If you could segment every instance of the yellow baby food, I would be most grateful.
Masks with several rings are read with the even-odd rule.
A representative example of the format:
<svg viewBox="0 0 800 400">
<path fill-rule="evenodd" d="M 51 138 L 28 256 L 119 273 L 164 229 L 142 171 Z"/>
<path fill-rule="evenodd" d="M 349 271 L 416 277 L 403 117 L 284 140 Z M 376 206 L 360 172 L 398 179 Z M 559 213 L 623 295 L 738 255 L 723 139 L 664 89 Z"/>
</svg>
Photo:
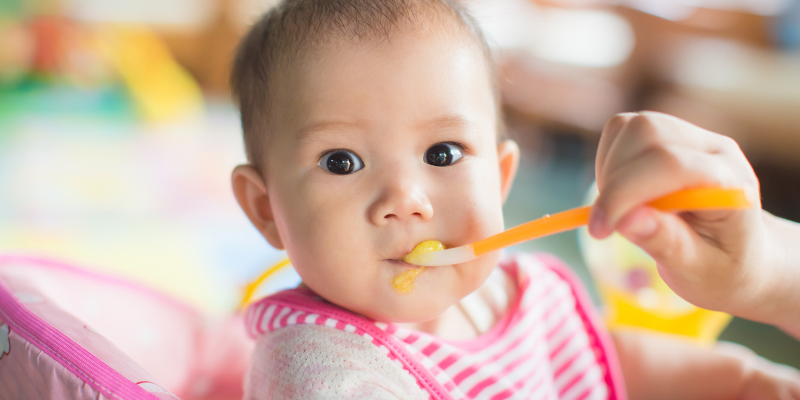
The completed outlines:
<svg viewBox="0 0 800 400">
<path fill-rule="evenodd" d="M 417 276 L 424 272 L 425 267 L 419 267 L 417 268 L 410 268 L 395 277 L 392 282 L 393 289 L 400 294 L 408 294 L 412 292 L 414 288 L 414 282 Z M 444 250 L 445 246 L 441 242 L 434 240 L 429 240 L 420 243 L 414 247 L 412 251 L 401 259 L 402 261 L 407 262 L 412 257 L 430 252 Z"/>
<path fill-rule="evenodd" d="M 404 256 L 401 260 L 410 264 L 410 260 L 420 255 L 435 251 L 445 250 L 445 246 L 441 242 L 434 240 L 428 240 L 420 243 L 416 245 L 410 253 Z"/>
<path fill-rule="evenodd" d="M 420 267 L 416 268 L 412 268 L 408 269 L 395 277 L 392 282 L 393 288 L 397 293 L 402 294 L 408 294 L 412 292 L 414 288 L 414 282 L 416 277 L 422 273 L 425 269 L 425 267 Z"/>
</svg>

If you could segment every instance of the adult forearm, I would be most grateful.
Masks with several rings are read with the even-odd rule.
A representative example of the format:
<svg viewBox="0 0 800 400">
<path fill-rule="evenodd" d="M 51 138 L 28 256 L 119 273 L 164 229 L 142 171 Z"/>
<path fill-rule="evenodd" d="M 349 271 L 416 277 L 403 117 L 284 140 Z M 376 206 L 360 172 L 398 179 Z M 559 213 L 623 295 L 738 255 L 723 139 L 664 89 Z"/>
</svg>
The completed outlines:
<svg viewBox="0 0 800 400">
<path fill-rule="evenodd" d="M 744 316 L 745 317 L 776 325 L 800 340 L 800 224 L 780 218 L 764 212 L 764 219 L 767 229 L 768 241 L 772 244 L 769 248 L 769 253 L 765 259 L 762 270 L 772 275 L 771 279 L 772 283 L 771 288 L 763 295 L 769 297 L 769 306 L 763 314 L 754 309 L 751 316 Z"/>
<path fill-rule="evenodd" d="M 711 348 L 704 348 L 690 342 L 670 336 L 638 331 L 616 331 L 612 333 L 630 400 L 694 400 L 733 400 L 741 391 L 745 381 L 747 372 L 743 362 L 733 357 L 720 354 Z"/>
</svg>

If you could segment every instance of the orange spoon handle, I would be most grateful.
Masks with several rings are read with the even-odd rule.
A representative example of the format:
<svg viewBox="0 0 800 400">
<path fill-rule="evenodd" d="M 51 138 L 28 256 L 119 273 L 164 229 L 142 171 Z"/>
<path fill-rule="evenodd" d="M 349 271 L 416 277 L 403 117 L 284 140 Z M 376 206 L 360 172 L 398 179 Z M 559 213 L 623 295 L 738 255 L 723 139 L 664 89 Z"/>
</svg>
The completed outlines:
<svg viewBox="0 0 800 400">
<path fill-rule="evenodd" d="M 574 229 L 588 223 L 591 206 L 583 206 L 543 217 L 520 225 L 472 244 L 473 250 L 476 256 L 513 245 L 525 241 L 552 234 Z M 718 209 L 742 209 L 751 206 L 743 190 L 736 188 L 697 188 L 678 191 L 655 200 L 647 204 L 653 207 L 663 211 Z"/>
<path fill-rule="evenodd" d="M 734 188 L 696 188 L 678 191 L 650 202 L 649 205 L 660 210 L 665 211 L 695 210 L 712 209 L 744 209 L 750 207 L 750 203 L 745 194 L 744 189 Z"/>
<path fill-rule="evenodd" d="M 517 243 L 560 232 L 574 229 L 583 225 L 587 224 L 591 206 L 583 206 L 543 217 L 517 226 L 501 233 L 473 243 L 472 245 L 475 255 L 479 256 L 485 253 L 507 247 Z"/>
</svg>

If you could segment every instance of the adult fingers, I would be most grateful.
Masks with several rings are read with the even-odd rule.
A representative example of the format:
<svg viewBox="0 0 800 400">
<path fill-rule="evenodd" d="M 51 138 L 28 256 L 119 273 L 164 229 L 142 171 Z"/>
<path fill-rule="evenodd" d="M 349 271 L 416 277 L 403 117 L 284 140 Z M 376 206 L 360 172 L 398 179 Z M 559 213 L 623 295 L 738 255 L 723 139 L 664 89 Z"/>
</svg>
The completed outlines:
<svg viewBox="0 0 800 400">
<path fill-rule="evenodd" d="M 644 111 L 636 114 L 628 114 L 624 119 L 620 118 L 609 121 L 609 132 L 614 133 L 608 141 L 602 142 L 598 149 L 598 158 L 596 162 L 596 172 L 598 183 L 601 188 L 609 172 L 636 157 L 641 153 L 653 147 L 678 146 L 715 154 L 726 152 L 730 149 L 726 142 L 733 141 L 726 137 L 703 129 L 672 116 L 655 112 Z M 620 122 L 624 124 L 615 130 Z"/>
<path fill-rule="evenodd" d="M 627 239 L 641 248 L 653 258 L 657 264 L 666 268 L 680 277 L 681 282 L 704 282 L 702 273 L 708 273 L 706 269 L 693 268 L 695 263 L 709 253 L 715 254 L 719 252 L 703 239 L 678 215 L 666 212 L 662 212 L 649 206 L 641 206 L 636 208 L 623 218 L 618 227 L 618 232 Z M 681 271 L 671 271 L 677 266 Z"/>
<path fill-rule="evenodd" d="M 680 144 L 708 152 L 713 153 L 720 152 L 722 145 L 722 141 L 726 136 L 707 130 L 674 116 L 662 113 L 651 111 L 642 111 L 636 119 L 631 121 L 631 124 L 638 124 L 641 131 L 649 132 L 660 138 L 666 144 Z"/>
<path fill-rule="evenodd" d="M 589 227 L 590 234 L 599 238 L 609 235 L 624 216 L 634 208 L 665 195 L 681 189 L 702 186 L 734 186 L 737 179 L 724 161 L 719 161 L 720 155 L 714 155 L 695 150 L 683 148 L 672 149 L 665 147 L 654 147 L 640 154 L 636 158 L 608 173 L 607 177 L 592 208 Z"/>
<path fill-rule="evenodd" d="M 621 131 L 630 119 L 637 115 L 636 113 L 622 113 L 614 116 L 607 121 L 602 132 L 598 146 L 595 163 L 596 179 L 601 179 L 604 164 L 608 157 L 609 151 Z"/>
</svg>

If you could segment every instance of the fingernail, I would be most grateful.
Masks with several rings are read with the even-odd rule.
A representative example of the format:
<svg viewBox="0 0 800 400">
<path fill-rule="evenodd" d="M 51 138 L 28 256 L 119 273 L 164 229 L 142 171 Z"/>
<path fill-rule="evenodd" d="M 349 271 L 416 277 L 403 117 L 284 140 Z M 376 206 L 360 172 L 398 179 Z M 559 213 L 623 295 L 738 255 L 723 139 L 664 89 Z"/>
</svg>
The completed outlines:
<svg viewBox="0 0 800 400">
<path fill-rule="evenodd" d="M 619 232 L 625 236 L 631 238 L 644 239 L 653 235 L 657 228 L 657 223 L 651 212 L 644 210 L 640 210 L 631 215 L 624 221 L 620 225 Z"/>
<path fill-rule="evenodd" d="M 603 211 L 595 207 L 591 211 L 588 229 L 589 229 L 590 234 L 596 237 L 602 234 L 604 230 L 605 226 L 604 215 Z"/>
</svg>

